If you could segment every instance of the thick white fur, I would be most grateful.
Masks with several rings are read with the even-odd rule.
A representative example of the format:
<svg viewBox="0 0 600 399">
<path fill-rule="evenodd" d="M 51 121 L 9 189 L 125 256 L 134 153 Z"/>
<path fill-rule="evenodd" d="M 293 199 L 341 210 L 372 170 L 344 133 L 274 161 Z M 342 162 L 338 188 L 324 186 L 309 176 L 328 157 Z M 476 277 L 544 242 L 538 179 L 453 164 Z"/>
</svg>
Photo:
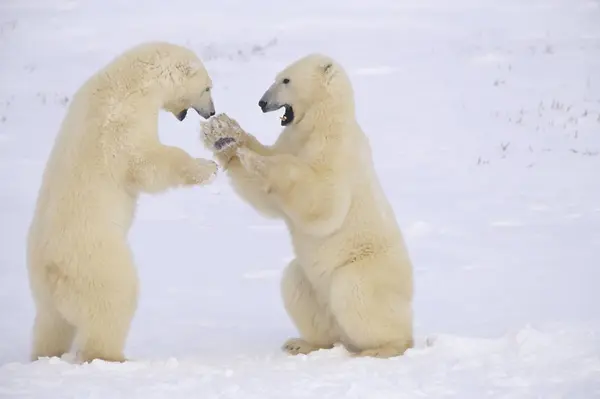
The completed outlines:
<svg viewBox="0 0 600 399">
<path fill-rule="evenodd" d="M 127 238 L 140 192 L 156 193 L 178 186 L 198 185 L 209 181 L 218 168 L 213 161 L 193 158 L 181 149 L 162 145 L 159 141 L 157 125 L 160 108 L 178 114 L 191 106 L 206 114 L 214 111 L 210 94 L 211 80 L 199 59 L 189 49 L 165 43 L 146 43 L 123 53 L 94 75 L 76 92 L 63 122 L 46 166 L 34 216 L 29 232 L 27 257 L 30 285 L 37 312 L 34 323 L 31 359 L 48 356 L 60 356 L 69 351 L 75 338 L 79 361 L 90 361 L 97 358 L 112 361 L 125 361 L 123 350 L 137 303 L 138 280 Z"/>
<path fill-rule="evenodd" d="M 289 228 L 296 257 L 285 270 L 281 286 L 285 307 L 300 332 L 301 338 L 291 339 L 284 344 L 284 349 L 291 353 L 306 353 L 342 342 L 346 348 L 360 356 L 390 357 L 402 354 L 413 345 L 412 312 L 413 283 L 411 263 L 393 211 L 384 194 L 374 170 L 369 143 L 356 120 L 352 86 L 343 68 L 329 57 L 313 54 L 299 60 L 281 72 L 263 97 L 278 106 L 285 104 L 293 106 L 295 118 L 283 131 L 274 145 L 266 146 L 259 143 L 256 138 L 243 131 L 235 121 L 222 114 L 203 124 L 204 142 L 210 149 L 214 140 L 225 136 L 234 137 L 238 143 L 215 153 L 217 159 L 225 166 L 234 188 L 241 197 L 264 215 L 283 219 Z"/>
</svg>

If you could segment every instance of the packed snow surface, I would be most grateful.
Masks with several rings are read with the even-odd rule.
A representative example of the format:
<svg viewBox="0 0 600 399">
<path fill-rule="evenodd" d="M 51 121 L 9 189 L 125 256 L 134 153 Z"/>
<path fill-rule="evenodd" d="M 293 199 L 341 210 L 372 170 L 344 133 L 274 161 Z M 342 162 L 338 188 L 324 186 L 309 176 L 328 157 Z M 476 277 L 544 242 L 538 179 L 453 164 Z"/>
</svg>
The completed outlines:
<svg viewBox="0 0 600 399">
<path fill-rule="evenodd" d="M 3 0 L 0 4 L 0 398 L 232 398 L 477 398 L 600 398 L 600 33 L 600 2 L 596 0 L 441 0 L 163 1 Z M 274 141 L 280 130 L 278 114 L 262 114 L 256 102 L 281 68 L 309 52 L 325 52 L 346 66 L 355 87 L 358 119 L 370 139 L 378 172 L 404 232 L 415 270 L 415 315 L 416 347 L 394 359 L 353 358 L 341 347 L 292 358 L 279 348 L 287 338 L 298 335 L 281 305 L 279 276 L 292 254 L 284 224 L 262 218 L 235 195 L 222 174 L 209 187 L 177 190 L 158 196 L 144 196 L 130 237 L 141 279 L 140 303 L 127 344 L 128 363 L 74 364 L 69 356 L 29 362 L 30 332 L 34 314 L 25 267 L 25 239 L 44 165 L 72 94 L 86 78 L 125 49 L 146 40 L 164 40 L 188 46 L 200 54 L 213 78 L 217 112 L 227 112 L 266 144 Z M 210 156 L 199 143 L 199 118 L 194 114 L 181 123 L 165 112 L 159 117 L 162 142 L 179 146 L 197 156 Z"/>
</svg>

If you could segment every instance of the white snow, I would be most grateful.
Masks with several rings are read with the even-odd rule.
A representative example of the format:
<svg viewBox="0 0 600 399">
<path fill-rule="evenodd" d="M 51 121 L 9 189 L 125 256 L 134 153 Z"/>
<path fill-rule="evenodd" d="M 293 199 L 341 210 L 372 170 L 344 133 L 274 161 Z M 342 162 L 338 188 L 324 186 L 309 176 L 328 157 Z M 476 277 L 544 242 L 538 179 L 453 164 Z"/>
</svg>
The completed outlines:
<svg viewBox="0 0 600 399">
<path fill-rule="evenodd" d="M 0 12 L 0 398 L 263 398 L 600 398 L 600 43 L 600 2 L 596 0 L 304 0 L 297 2 L 257 0 L 175 1 L 2 0 Z M 146 40 L 166 40 L 189 46 L 202 56 L 213 78 L 217 111 L 228 113 L 265 142 L 272 142 L 280 130 L 278 115 L 261 113 L 256 103 L 280 68 L 311 51 L 332 54 L 349 70 L 355 87 L 359 121 L 370 137 L 381 181 L 404 231 L 415 269 L 415 348 L 395 359 L 351 358 L 341 347 L 294 358 L 279 350 L 284 340 L 297 334 L 281 305 L 278 277 L 292 253 L 284 225 L 262 218 L 235 196 L 222 174 L 209 187 L 179 190 L 141 199 L 138 217 L 130 235 L 141 279 L 141 300 L 127 344 L 128 364 L 72 364 L 69 357 L 28 362 L 33 309 L 24 265 L 25 237 L 44 165 L 72 92 L 90 75 L 124 49 Z M 197 155 L 209 156 L 200 144 L 198 116 L 180 123 L 166 112 L 160 119 L 161 139 Z"/>
</svg>

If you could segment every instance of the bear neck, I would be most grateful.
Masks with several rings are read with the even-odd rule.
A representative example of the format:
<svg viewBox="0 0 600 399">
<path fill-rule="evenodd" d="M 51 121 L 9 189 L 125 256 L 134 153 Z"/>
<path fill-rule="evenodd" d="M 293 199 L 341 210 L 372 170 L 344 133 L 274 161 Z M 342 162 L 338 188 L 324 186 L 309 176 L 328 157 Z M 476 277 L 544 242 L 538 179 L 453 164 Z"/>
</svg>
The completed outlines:
<svg viewBox="0 0 600 399">
<path fill-rule="evenodd" d="M 316 103 L 311 105 L 297 123 L 299 128 L 309 131 L 319 131 L 323 129 L 329 129 L 334 126 L 347 124 L 355 120 L 355 110 L 354 103 L 351 98 L 345 98 L 342 100 L 338 98 L 326 98 Z"/>
<path fill-rule="evenodd" d="M 172 90 L 165 77 L 164 67 L 158 63 L 138 59 L 125 66 L 119 65 L 111 65 L 104 75 L 106 82 L 112 89 L 114 96 L 122 98 L 131 98 L 132 95 L 137 95 L 145 98 L 149 100 L 148 102 L 154 104 L 158 107 L 162 106 Z"/>
</svg>

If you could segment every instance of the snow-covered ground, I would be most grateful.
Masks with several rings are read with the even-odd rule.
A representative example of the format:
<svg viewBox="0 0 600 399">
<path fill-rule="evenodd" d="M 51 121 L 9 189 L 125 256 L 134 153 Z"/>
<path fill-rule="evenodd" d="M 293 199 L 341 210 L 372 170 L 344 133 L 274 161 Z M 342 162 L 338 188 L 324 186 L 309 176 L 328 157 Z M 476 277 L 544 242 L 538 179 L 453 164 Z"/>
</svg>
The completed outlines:
<svg viewBox="0 0 600 399">
<path fill-rule="evenodd" d="M 427 0 L 177 1 L 147 0 L 142 2 L 55 0 L 1 0 L 0 11 L 0 397 L 13 398 L 434 398 L 600 398 L 600 60 L 600 2 L 596 0 Z M 404 231 L 415 269 L 417 347 L 394 359 L 351 358 L 342 348 L 292 358 L 278 349 L 286 338 L 297 335 L 280 302 L 279 277 L 292 252 L 284 225 L 262 218 L 232 193 L 224 174 L 207 188 L 183 189 L 154 197 L 142 196 L 139 214 L 130 235 L 141 278 L 141 300 L 127 344 L 128 363 L 73 365 L 66 358 L 28 362 L 33 309 L 24 265 L 25 238 L 44 164 L 72 93 L 90 75 L 124 49 L 145 40 L 165 40 L 189 46 L 202 56 L 214 80 L 217 111 L 228 113 L 265 142 L 272 142 L 280 131 L 278 115 L 261 113 L 256 103 L 279 69 L 308 52 L 321 51 L 336 57 L 351 73 L 357 96 L 359 121 L 370 137 L 380 177 Z M 166 112 L 160 119 L 161 138 L 196 155 L 209 156 L 199 142 L 198 116 L 192 115 L 181 124 Z"/>
</svg>

